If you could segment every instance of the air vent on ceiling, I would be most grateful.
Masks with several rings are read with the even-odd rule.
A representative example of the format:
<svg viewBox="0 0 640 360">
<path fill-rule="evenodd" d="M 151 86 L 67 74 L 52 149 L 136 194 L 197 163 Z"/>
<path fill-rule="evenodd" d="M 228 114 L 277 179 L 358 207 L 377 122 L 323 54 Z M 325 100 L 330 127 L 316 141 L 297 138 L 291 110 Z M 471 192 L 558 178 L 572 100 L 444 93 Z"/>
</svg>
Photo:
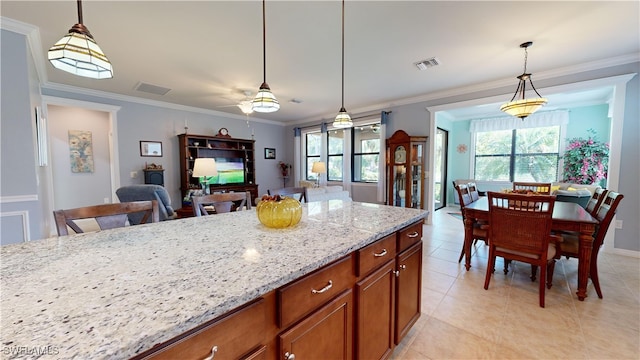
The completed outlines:
<svg viewBox="0 0 640 360">
<path fill-rule="evenodd" d="M 439 65 L 441 63 L 440 62 L 437 58 L 433 57 L 431 58 L 414 63 L 415 66 L 420 70 L 425 70 L 428 68 Z"/>
<path fill-rule="evenodd" d="M 146 83 L 145 83 L 140 82 L 136 85 L 135 90 L 143 92 L 145 92 L 158 95 L 164 95 L 171 90 L 171 89 Z"/>
</svg>

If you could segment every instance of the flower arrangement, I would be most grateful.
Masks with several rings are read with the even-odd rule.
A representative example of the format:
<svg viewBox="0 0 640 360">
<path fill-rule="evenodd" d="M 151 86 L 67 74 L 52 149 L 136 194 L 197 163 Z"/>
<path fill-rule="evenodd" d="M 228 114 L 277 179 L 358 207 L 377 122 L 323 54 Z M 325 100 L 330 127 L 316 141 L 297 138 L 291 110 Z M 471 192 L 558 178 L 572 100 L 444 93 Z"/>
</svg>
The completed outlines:
<svg viewBox="0 0 640 360">
<path fill-rule="evenodd" d="M 285 163 L 282 161 L 281 160 L 278 164 L 278 166 L 283 177 L 287 177 L 289 173 L 289 171 L 292 167 L 292 165 L 290 164 Z"/>
<path fill-rule="evenodd" d="M 598 141 L 596 137 L 596 132 L 592 129 L 586 130 L 591 134 L 587 139 L 581 138 L 575 138 L 568 140 L 568 144 L 563 156 L 564 162 L 564 181 L 579 184 L 593 184 L 607 178 L 609 155 L 609 144 L 607 143 Z"/>
</svg>

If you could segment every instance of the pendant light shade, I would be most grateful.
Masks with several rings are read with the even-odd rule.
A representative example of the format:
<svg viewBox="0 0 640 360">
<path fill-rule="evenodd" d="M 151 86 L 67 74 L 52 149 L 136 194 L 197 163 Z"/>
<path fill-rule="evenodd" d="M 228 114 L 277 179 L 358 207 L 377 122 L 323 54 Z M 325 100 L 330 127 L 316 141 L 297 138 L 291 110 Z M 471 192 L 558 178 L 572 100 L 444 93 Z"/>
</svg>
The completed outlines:
<svg viewBox="0 0 640 360">
<path fill-rule="evenodd" d="M 527 68 L 527 54 L 528 56 L 527 48 L 532 45 L 532 42 L 525 42 L 520 45 L 521 48 L 524 48 L 525 52 L 524 73 L 517 77 L 519 80 L 518 86 L 514 95 L 510 102 L 506 103 L 501 106 L 500 110 L 510 115 L 518 117 L 524 120 L 528 116 L 537 111 L 547 102 L 547 98 L 542 98 L 535 88 L 532 82 L 530 73 L 527 73 L 526 66 Z M 538 96 L 537 98 L 525 98 L 526 82 L 528 80 L 531 87 Z"/>
<path fill-rule="evenodd" d="M 95 41 L 87 28 L 83 25 L 82 16 L 82 5 L 81 0 L 77 0 L 78 18 L 78 23 L 74 25 L 69 31 L 69 33 L 51 47 L 48 52 L 48 59 L 55 68 L 80 76 L 98 79 L 107 79 L 113 77 L 112 66 L 104 53 Z"/>
<path fill-rule="evenodd" d="M 271 91 L 269 86 L 266 81 L 266 27 L 265 4 L 265 0 L 263 0 L 263 6 L 262 10 L 263 16 L 263 82 L 259 89 L 259 90 L 252 102 L 253 111 L 264 113 L 276 112 L 281 107 L 278 101 Z"/>
<path fill-rule="evenodd" d="M 342 2 L 342 98 L 341 107 L 333 123 L 333 127 L 338 128 L 349 128 L 353 126 L 353 122 L 350 116 L 346 110 L 344 106 L 344 0 Z"/>
</svg>

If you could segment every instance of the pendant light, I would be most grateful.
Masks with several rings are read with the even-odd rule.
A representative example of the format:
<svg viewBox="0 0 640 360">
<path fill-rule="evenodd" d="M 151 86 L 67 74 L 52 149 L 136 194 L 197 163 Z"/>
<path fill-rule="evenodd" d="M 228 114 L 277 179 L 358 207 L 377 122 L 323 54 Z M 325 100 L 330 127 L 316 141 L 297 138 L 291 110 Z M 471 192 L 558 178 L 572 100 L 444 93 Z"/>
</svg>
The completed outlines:
<svg viewBox="0 0 640 360">
<path fill-rule="evenodd" d="M 252 103 L 253 111 L 264 113 L 276 112 L 280 107 L 278 100 L 275 97 L 266 81 L 266 31 L 265 0 L 263 0 L 263 9 L 262 7 L 263 20 L 263 81 Z"/>
<path fill-rule="evenodd" d="M 522 120 L 533 113 L 540 109 L 543 105 L 547 103 L 547 99 L 542 97 L 537 91 L 534 86 L 531 79 L 531 74 L 527 72 L 527 54 L 528 56 L 527 48 L 531 46 L 533 42 L 529 41 L 521 44 L 520 47 L 525 49 L 524 73 L 517 77 L 519 80 L 518 86 L 514 95 L 510 102 L 506 103 L 501 106 L 500 110 L 514 116 L 521 118 Z M 526 81 L 528 80 L 531 86 L 531 87 L 538 96 L 537 98 L 531 98 L 527 99 L 525 96 Z M 518 100 L 515 99 L 520 95 Z"/>
<path fill-rule="evenodd" d="M 55 68 L 80 76 L 98 79 L 107 79 L 113 77 L 112 65 L 95 41 L 87 28 L 84 26 L 82 16 L 82 5 L 81 0 L 77 0 L 78 22 L 69 31 L 69 33 L 51 47 L 48 52 L 48 59 Z"/>
<path fill-rule="evenodd" d="M 342 98 L 341 107 L 333 123 L 333 127 L 338 128 L 349 128 L 353 126 L 352 120 L 350 116 L 347 112 L 344 106 L 344 0 L 342 2 Z"/>
</svg>

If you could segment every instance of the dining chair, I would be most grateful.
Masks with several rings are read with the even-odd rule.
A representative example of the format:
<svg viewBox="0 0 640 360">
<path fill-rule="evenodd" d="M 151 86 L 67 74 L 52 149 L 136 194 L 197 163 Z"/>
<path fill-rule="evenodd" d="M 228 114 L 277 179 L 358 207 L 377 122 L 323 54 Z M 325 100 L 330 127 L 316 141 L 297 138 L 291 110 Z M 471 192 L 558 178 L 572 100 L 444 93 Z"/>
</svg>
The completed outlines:
<svg viewBox="0 0 640 360">
<path fill-rule="evenodd" d="M 587 204 L 585 208 L 592 216 L 596 217 L 597 211 L 605 198 L 606 194 L 608 190 L 603 188 L 597 188 L 592 195 Z"/>
<path fill-rule="evenodd" d="M 513 190 L 527 190 L 536 192 L 540 194 L 547 195 L 551 195 L 551 183 L 533 182 L 513 182 Z"/>
<path fill-rule="evenodd" d="M 94 219 L 100 230 L 103 230 L 127 226 L 128 220 L 128 215 L 135 213 L 142 213 L 140 224 L 152 222 L 159 222 L 159 212 L 158 203 L 155 199 L 148 201 L 141 201 L 105 204 L 69 209 L 57 210 L 53 211 L 57 231 L 59 236 L 69 235 L 68 227 L 76 233 L 83 233 L 85 230 L 78 224 L 77 220 Z"/>
<path fill-rule="evenodd" d="M 599 298 L 602 299 L 603 297 L 599 282 L 597 262 L 600 248 L 603 244 L 607 231 L 617 210 L 618 205 L 624 197 L 622 194 L 612 191 L 608 191 L 597 210 L 593 216 L 597 219 L 599 223 L 596 227 L 591 255 L 589 275 Z M 572 232 L 560 233 L 561 239 L 559 246 L 559 256 L 579 258 L 579 234 Z"/>
<path fill-rule="evenodd" d="M 462 217 L 463 224 L 465 220 L 465 207 L 474 201 L 471 196 L 468 184 L 460 184 L 455 186 L 456 191 L 458 195 Z M 479 239 L 487 243 L 488 233 L 488 229 L 489 225 L 485 222 L 474 221 L 472 229 L 472 239 L 475 245 Z M 464 256 L 464 243 L 460 254 L 458 262 L 461 262 Z"/>
<path fill-rule="evenodd" d="M 222 193 L 199 196 L 194 196 L 192 199 L 192 207 L 194 212 L 194 216 L 198 217 L 213 214 L 225 213 L 233 211 L 241 211 L 246 208 L 247 210 L 251 209 L 251 200 L 250 191 L 245 192 L 240 192 Z"/>
<path fill-rule="evenodd" d="M 479 199 L 480 195 L 475 182 L 470 182 L 466 185 L 468 186 L 469 193 L 473 202 Z"/>
<path fill-rule="evenodd" d="M 489 214 L 489 256 L 485 278 L 484 289 L 487 290 L 495 267 L 495 260 L 498 255 L 506 260 L 521 261 L 532 265 L 532 269 L 541 268 L 539 284 L 539 301 L 540 307 L 545 307 L 545 278 L 547 288 L 551 288 L 556 254 L 556 238 L 551 234 L 552 216 L 555 200 L 555 196 L 541 195 L 528 195 L 508 193 L 488 192 Z"/>
<path fill-rule="evenodd" d="M 270 195 L 275 195 L 288 196 L 293 198 L 301 202 L 307 202 L 307 191 L 306 193 L 307 188 L 303 187 L 284 187 L 286 188 L 272 189 L 268 189 L 267 192 Z"/>
</svg>

